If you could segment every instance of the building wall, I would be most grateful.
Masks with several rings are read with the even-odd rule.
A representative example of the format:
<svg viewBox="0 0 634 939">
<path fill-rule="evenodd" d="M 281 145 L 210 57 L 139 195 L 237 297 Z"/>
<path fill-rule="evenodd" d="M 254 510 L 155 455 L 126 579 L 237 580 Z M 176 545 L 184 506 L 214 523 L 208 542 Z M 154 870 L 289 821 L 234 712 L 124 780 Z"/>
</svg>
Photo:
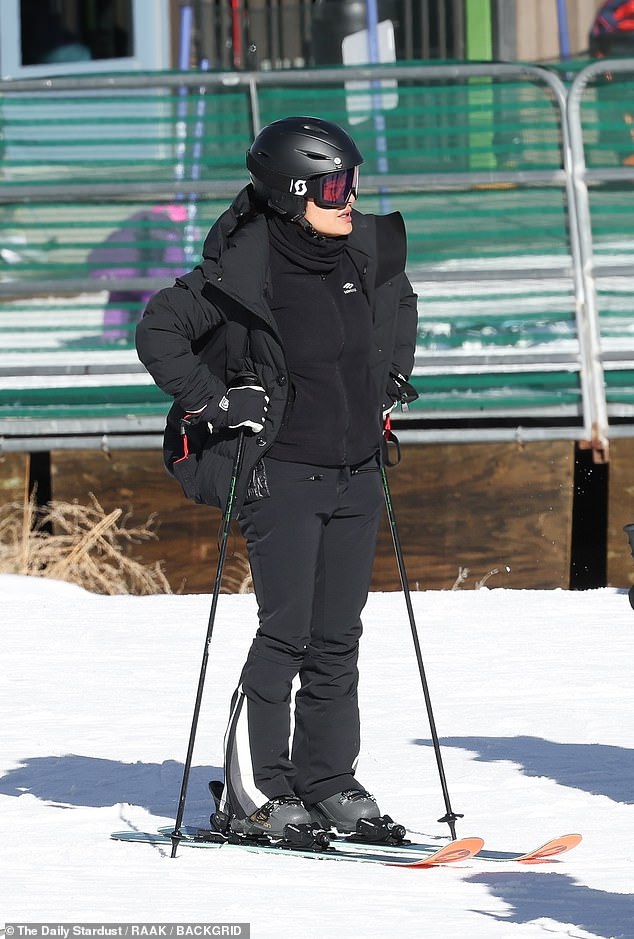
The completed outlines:
<svg viewBox="0 0 634 939">
<path fill-rule="evenodd" d="M 404 445 L 402 464 L 388 472 L 392 497 L 412 589 L 449 589 L 462 578 L 461 589 L 472 589 L 484 579 L 488 586 L 522 589 L 568 588 L 569 580 L 574 487 L 573 444 L 565 441 L 517 444 Z M 216 510 L 186 502 L 177 484 L 164 472 L 159 451 L 116 451 L 109 455 L 96 451 L 61 451 L 51 453 L 51 498 L 88 505 L 94 493 L 106 513 L 121 507 L 130 517 L 129 525 L 142 526 L 151 514 L 156 514 L 157 540 L 128 545 L 130 555 L 149 565 L 161 561 L 174 591 L 210 592 L 215 572 L 220 515 Z M 615 438 L 611 444 L 606 562 L 607 585 L 624 589 L 634 583 L 634 563 L 623 526 L 634 521 L 634 438 Z M 22 504 L 30 477 L 28 453 L 0 453 L 0 569 L 2 565 L 2 519 L 8 503 Z M 389 529 L 384 521 L 380 535 L 372 588 L 376 590 L 398 590 L 400 586 Z M 237 590 L 247 573 L 245 548 L 236 526 L 227 561 L 225 590 Z"/>
<path fill-rule="evenodd" d="M 404 445 L 402 463 L 388 472 L 393 503 L 412 589 L 451 589 L 463 571 L 463 589 L 473 589 L 483 578 L 489 586 L 516 588 L 567 588 L 569 581 L 572 510 L 574 445 L 566 440 L 536 443 Z M 178 485 L 165 473 L 159 451 L 116 451 L 107 457 L 99 451 L 84 452 L 60 451 L 51 454 L 52 498 L 88 504 L 93 492 L 107 513 L 120 506 L 140 525 L 153 513 L 157 513 L 158 540 L 132 546 L 131 553 L 149 564 L 161 560 L 172 589 L 192 593 L 209 591 L 214 578 L 220 517 L 218 510 L 186 502 Z M 380 535 L 372 587 L 376 590 L 398 590 L 400 585 L 390 533 L 385 519 Z M 228 581 L 235 582 L 245 575 L 246 550 L 236 525 L 231 541 L 227 567 Z M 20 467 L 13 470 L 17 490 Z"/>
<path fill-rule="evenodd" d="M 497 22 L 497 47 L 493 53 L 495 57 L 508 60 L 533 61 L 553 60 L 559 58 L 557 0 L 490 0 L 492 12 Z M 285 65 L 299 65 L 304 57 L 310 59 L 310 50 L 306 43 L 311 27 L 311 17 L 305 0 L 277 0 L 273 8 L 277 15 L 283 10 L 281 20 L 273 22 L 268 12 L 270 0 L 249 0 L 250 22 L 248 33 L 255 50 L 251 56 L 247 47 L 243 51 L 243 67 L 257 67 L 257 61 L 283 61 Z M 226 44 L 231 42 L 230 14 L 227 7 L 216 0 L 203 0 L 199 7 L 202 22 L 194 27 L 194 45 L 213 35 L 213 48 L 199 50 L 214 59 L 215 67 L 231 68 L 232 55 Z M 588 33 L 595 15 L 603 0 L 567 0 L 570 42 L 573 55 L 582 55 L 588 46 Z M 180 0 L 171 0 L 172 54 L 175 65 L 177 60 Z M 381 0 L 386 8 L 403 9 L 403 29 L 414 29 L 406 0 Z M 428 13 L 445 10 L 450 0 L 429 0 Z M 454 14 L 452 22 L 463 21 Z M 449 48 L 454 45 L 447 36 Z M 419 49 L 419 36 L 414 44 Z"/>
<path fill-rule="evenodd" d="M 515 0 L 516 9 L 517 37 L 516 58 L 521 61 L 528 61 L 532 62 L 559 58 L 559 44 L 557 6 L 555 0 Z M 596 13 L 604 0 L 567 0 L 569 35 L 572 55 L 582 55 L 588 49 L 588 34 Z"/>
</svg>

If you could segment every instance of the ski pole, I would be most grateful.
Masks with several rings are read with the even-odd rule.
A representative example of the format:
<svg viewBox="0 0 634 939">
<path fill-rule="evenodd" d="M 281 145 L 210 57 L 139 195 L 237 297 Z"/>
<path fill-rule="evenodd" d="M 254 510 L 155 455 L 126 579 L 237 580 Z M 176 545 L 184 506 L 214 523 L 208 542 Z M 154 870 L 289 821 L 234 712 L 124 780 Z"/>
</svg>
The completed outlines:
<svg viewBox="0 0 634 939">
<path fill-rule="evenodd" d="M 209 656 L 209 649 L 212 637 L 226 556 L 233 510 L 235 503 L 236 488 L 241 469 L 244 450 L 245 430 L 238 430 L 236 451 L 233 463 L 229 489 L 222 524 L 219 552 L 207 630 L 188 745 L 182 780 L 175 826 L 171 835 L 172 843 L 171 858 L 175 857 L 179 842 L 182 840 L 181 826 L 183 818 L 192 760 Z M 255 376 L 250 373 L 242 373 L 233 382 L 254 380 Z"/>
<path fill-rule="evenodd" d="M 401 583 L 409 619 L 430 728 L 431 736 L 439 774 L 446 812 L 439 822 L 446 822 L 449 826 L 452 839 L 456 840 L 456 820 L 465 816 L 455 813 L 452 809 L 433 711 L 412 604 L 408 579 L 389 486 L 385 464 L 381 461 L 381 476 L 389 524 Z M 400 449 L 397 438 L 392 434 L 388 417 L 385 426 L 385 444 L 391 443 L 396 445 L 400 460 Z"/>
<path fill-rule="evenodd" d="M 196 734 L 203 693 L 210 646 L 215 620 L 228 543 L 231 519 L 235 498 L 235 490 L 243 459 L 245 430 L 240 430 L 237 439 L 237 447 L 233 465 L 229 491 L 223 519 L 218 560 L 203 654 L 186 757 L 183 773 L 177 813 L 174 830 L 171 835 L 172 841 L 171 858 L 175 857 L 178 845 L 182 837 L 181 830 Z"/>
</svg>

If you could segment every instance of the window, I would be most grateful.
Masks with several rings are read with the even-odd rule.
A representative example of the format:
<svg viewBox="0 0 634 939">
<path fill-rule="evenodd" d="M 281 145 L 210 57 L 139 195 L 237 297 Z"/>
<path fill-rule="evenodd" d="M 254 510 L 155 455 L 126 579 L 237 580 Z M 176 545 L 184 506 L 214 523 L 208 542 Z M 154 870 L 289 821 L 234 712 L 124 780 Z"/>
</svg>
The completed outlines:
<svg viewBox="0 0 634 939">
<path fill-rule="evenodd" d="M 169 67 L 168 14 L 168 0 L 2 0 L 2 22 L 0 28 L 0 65 L 3 78 L 69 74 L 81 74 L 116 70 L 159 69 Z"/>
<path fill-rule="evenodd" d="M 74 0 L 20 0 L 20 42 L 21 62 L 22 66 L 79 62 L 101 59 L 113 59 L 133 56 L 132 0 L 88 0 L 79 4 Z"/>
</svg>

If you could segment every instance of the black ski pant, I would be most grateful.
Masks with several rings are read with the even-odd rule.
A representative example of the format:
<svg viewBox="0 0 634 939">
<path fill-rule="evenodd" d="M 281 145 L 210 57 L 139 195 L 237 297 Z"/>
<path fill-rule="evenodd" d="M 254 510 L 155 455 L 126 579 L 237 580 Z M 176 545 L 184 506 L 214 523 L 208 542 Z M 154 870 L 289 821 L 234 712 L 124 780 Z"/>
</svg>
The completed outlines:
<svg viewBox="0 0 634 939">
<path fill-rule="evenodd" d="M 264 459 L 269 495 L 245 505 L 239 519 L 246 540 L 259 614 L 259 627 L 247 657 L 235 695 L 225 741 L 225 805 L 238 817 L 249 815 L 272 798 L 295 793 L 309 805 L 359 784 L 353 777 L 360 746 L 357 658 L 362 627 L 360 615 L 367 601 L 382 505 L 382 483 L 376 457 L 358 467 L 332 468 Z M 294 714 L 290 709 L 294 689 Z"/>
</svg>

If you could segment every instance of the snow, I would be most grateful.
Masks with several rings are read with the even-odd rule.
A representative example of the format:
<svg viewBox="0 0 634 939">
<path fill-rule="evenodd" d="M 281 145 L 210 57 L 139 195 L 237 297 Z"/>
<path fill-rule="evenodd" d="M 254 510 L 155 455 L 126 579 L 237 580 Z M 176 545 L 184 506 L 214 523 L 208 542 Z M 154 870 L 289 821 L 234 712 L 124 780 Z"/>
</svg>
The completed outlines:
<svg viewBox="0 0 634 939">
<path fill-rule="evenodd" d="M 113 841 L 110 832 L 130 828 L 153 830 L 174 820 L 207 626 L 210 596 L 101 597 L 66 583 L 5 575 L 1 579 L 0 659 L 3 667 L 0 755 L 0 828 L 3 838 L 0 911 L 1 922 L 250 923 L 252 939 L 445 939 L 634 938 L 634 697 L 631 674 L 634 657 L 634 616 L 624 590 L 605 589 L 582 592 L 489 589 L 415 592 L 412 597 L 453 809 L 465 815 L 457 824 L 459 835 L 481 835 L 488 847 L 509 850 L 532 848 L 554 835 L 579 831 L 584 839 L 575 852 L 536 867 L 468 861 L 440 869 L 412 871 L 352 863 L 181 848 L 175 860 L 164 847 Z M 449 833 L 437 820 L 445 811 L 406 610 L 401 593 L 372 593 L 365 611 L 361 661 L 362 751 L 357 775 L 393 817 L 441 844 Z M 185 820 L 201 823 L 210 812 L 205 783 L 220 774 L 228 702 L 256 624 L 255 600 L 252 595 L 222 595 L 212 640 Z"/>
</svg>

